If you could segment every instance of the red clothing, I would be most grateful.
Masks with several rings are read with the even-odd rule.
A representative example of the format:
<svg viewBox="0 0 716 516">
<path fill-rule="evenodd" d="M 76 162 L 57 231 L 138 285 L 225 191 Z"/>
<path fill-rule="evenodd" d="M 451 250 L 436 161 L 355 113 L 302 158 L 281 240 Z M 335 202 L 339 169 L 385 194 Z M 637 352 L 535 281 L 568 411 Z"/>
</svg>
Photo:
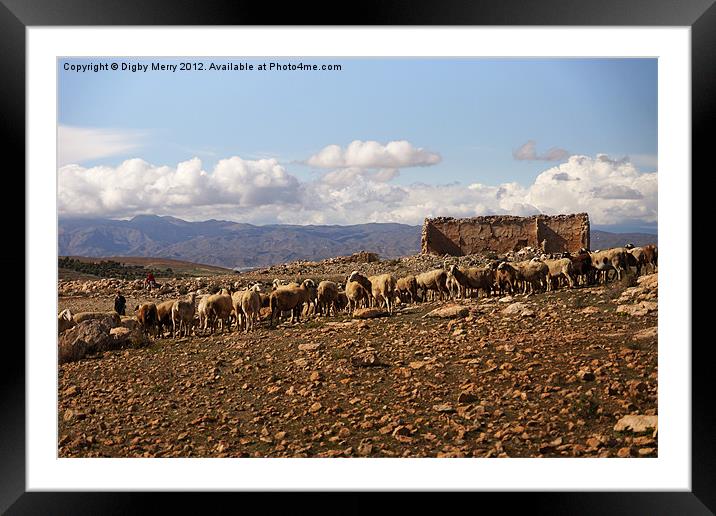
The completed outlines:
<svg viewBox="0 0 716 516">
<path fill-rule="evenodd" d="M 147 276 L 147 281 L 154 282 L 155 280 L 155 279 L 152 273 L 149 273 Z"/>
</svg>

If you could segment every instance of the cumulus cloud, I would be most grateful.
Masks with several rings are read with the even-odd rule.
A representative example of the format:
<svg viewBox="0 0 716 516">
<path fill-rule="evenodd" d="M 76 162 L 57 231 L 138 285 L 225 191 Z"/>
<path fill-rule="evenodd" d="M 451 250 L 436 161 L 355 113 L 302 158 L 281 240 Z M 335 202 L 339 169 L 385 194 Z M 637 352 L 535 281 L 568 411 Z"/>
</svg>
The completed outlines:
<svg viewBox="0 0 716 516">
<path fill-rule="evenodd" d="M 73 163 L 81 163 L 89 160 L 115 156 L 135 150 L 140 147 L 142 138 L 146 136 L 145 132 L 122 130 L 85 128 L 60 125 L 58 129 L 58 160 L 60 166 Z"/>
<path fill-rule="evenodd" d="M 126 160 L 117 167 L 99 166 L 88 168 L 73 164 L 59 168 L 58 187 L 58 207 L 60 214 L 75 215 L 128 216 L 140 213 L 153 212 L 187 213 L 197 208 L 200 212 L 203 207 L 228 206 L 233 210 L 241 210 L 270 205 L 283 205 L 300 204 L 301 189 L 297 178 L 289 174 L 273 159 L 250 161 L 234 157 L 218 162 L 212 173 L 203 170 L 201 162 L 198 158 L 179 163 L 176 167 L 154 166 L 141 159 Z"/>
<path fill-rule="evenodd" d="M 630 220 L 639 220 L 645 222 L 657 222 L 657 173 L 640 173 L 632 162 L 627 159 L 614 160 L 603 154 L 598 154 L 596 158 L 576 155 L 569 158 L 567 162 L 542 172 L 529 189 L 525 199 L 546 214 L 581 212 L 589 213 L 591 221 L 597 224 L 615 224 Z"/>
<path fill-rule="evenodd" d="M 539 155 L 536 150 L 536 143 L 534 140 L 530 140 L 512 152 L 515 160 L 528 160 L 532 161 L 536 160 L 547 161 L 559 161 L 564 159 L 568 156 L 568 152 L 563 149 L 555 147 L 549 149 L 543 154 Z"/>
<path fill-rule="evenodd" d="M 140 159 L 127 160 L 116 167 L 83 167 L 76 164 L 59 168 L 59 213 L 66 216 L 90 215 L 94 216 L 127 217 L 142 213 L 178 216 L 189 220 L 222 219 L 261 224 L 270 223 L 306 224 L 351 224 L 369 222 L 396 222 L 419 225 L 425 217 L 444 216 L 466 217 L 495 214 L 530 215 L 587 212 L 593 224 L 610 224 L 638 221 L 652 223 L 657 221 L 657 173 L 641 173 L 628 159 L 614 160 L 605 155 L 572 156 L 564 163 L 543 171 L 528 187 L 515 182 L 492 185 L 478 183 L 424 184 L 398 185 L 390 182 L 399 173 L 397 168 L 340 167 L 310 181 L 300 181 L 274 159 L 250 160 L 234 157 L 219 161 L 212 171 L 205 171 L 198 157 L 173 167 L 152 165 Z"/>
<path fill-rule="evenodd" d="M 306 161 L 308 165 L 320 168 L 345 168 L 349 167 L 364 168 L 375 168 L 394 169 L 421 166 L 435 165 L 441 161 L 441 155 L 415 147 L 409 142 L 404 140 L 388 142 L 385 146 L 375 141 L 365 141 L 355 140 L 344 149 L 338 145 L 330 145 L 325 147 Z"/>
<path fill-rule="evenodd" d="M 382 183 L 388 182 L 399 175 L 399 170 L 391 168 L 376 170 L 368 170 L 357 167 L 349 167 L 331 171 L 324 174 L 321 179 L 325 183 L 336 186 L 340 186 L 347 185 L 355 181 L 359 178 L 375 182 Z"/>
</svg>

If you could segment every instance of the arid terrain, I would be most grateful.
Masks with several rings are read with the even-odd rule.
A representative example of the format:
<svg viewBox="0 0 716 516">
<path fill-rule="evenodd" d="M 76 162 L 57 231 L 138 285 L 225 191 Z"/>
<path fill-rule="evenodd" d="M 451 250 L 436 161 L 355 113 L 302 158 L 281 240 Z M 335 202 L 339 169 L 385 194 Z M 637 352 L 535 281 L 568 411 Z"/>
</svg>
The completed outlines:
<svg viewBox="0 0 716 516">
<path fill-rule="evenodd" d="M 353 320 L 346 312 L 330 317 L 307 316 L 299 323 L 284 322 L 272 330 L 265 319 L 254 332 L 202 333 L 175 340 L 168 334 L 141 347 L 105 351 L 58 366 L 58 452 L 60 457 L 656 457 L 658 449 L 655 423 L 641 429 L 617 424 L 625 415 L 650 416 L 657 415 L 657 274 L 649 274 L 610 283 L 527 295 L 495 296 L 399 305 L 393 316 Z M 306 262 L 231 275 L 163 281 L 161 290 L 147 293 L 135 282 L 79 278 L 59 283 L 58 311 L 112 311 L 115 289 L 120 288 L 127 299 L 127 316 L 139 302 L 177 299 L 188 292 L 261 281 L 269 289 L 273 278 L 344 279 L 351 271 L 413 273 L 442 265 L 442 257 L 416 257 L 371 263 L 342 261 Z M 455 262 L 470 263 L 465 256 Z"/>
</svg>

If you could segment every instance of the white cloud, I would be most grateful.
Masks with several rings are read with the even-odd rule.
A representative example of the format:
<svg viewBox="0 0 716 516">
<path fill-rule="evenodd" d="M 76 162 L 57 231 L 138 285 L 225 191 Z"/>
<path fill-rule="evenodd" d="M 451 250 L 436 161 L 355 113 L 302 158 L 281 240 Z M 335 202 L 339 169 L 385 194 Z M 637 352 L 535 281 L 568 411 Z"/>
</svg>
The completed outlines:
<svg viewBox="0 0 716 516">
<path fill-rule="evenodd" d="M 376 171 L 363 169 L 358 167 L 349 167 L 334 170 L 326 173 L 321 177 L 321 181 L 334 186 L 345 186 L 360 178 L 380 183 L 388 182 L 401 174 L 398 169 L 390 168 L 381 169 Z"/>
<path fill-rule="evenodd" d="M 59 169 L 58 190 L 58 206 L 60 214 L 74 215 L 128 216 L 140 213 L 190 213 L 195 209 L 201 212 L 207 207 L 226 206 L 233 210 L 242 210 L 277 204 L 284 206 L 299 202 L 300 189 L 298 180 L 289 174 L 274 160 L 247 161 L 237 157 L 218 161 L 213 173 L 204 172 L 200 159 L 196 158 L 180 163 L 175 168 L 152 165 L 141 159 L 133 159 L 125 161 L 115 168 L 101 166 L 86 168 L 76 165 L 67 165 Z"/>
<path fill-rule="evenodd" d="M 614 160 L 603 154 L 599 154 L 596 158 L 575 155 L 570 157 L 567 162 L 542 172 L 535 180 L 526 197 L 527 202 L 539 207 L 541 211 L 547 214 L 582 212 L 589 213 L 591 222 L 598 224 L 615 224 L 630 220 L 639 220 L 645 222 L 657 222 L 657 173 L 640 173 L 629 159 Z"/>
<path fill-rule="evenodd" d="M 142 131 L 84 128 L 60 125 L 58 129 L 58 161 L 60 166 L 68 164 L 78 164 L 89 160 L 120 155 L 136 149 L 140 147 L 142 138 L 146 136 Z"/>
<path fill-rule="evenodd" d="M 301 182 L 274 159 L 249 160 L 233 157 L 219 161 L 212 171 L 205 171 L 199 158 L 180 163 L 175 167 L 155 166 L 139 159 L 128 160 L 116 167 L 86 167 L 67 165 L 59 169 L 59 213 L 66 216 L 90 215 L 95 216 L 126 217 L 142 213 L 176 216 L 190 220 L 221 219 L 253 223 L 328 224 L 350 224 L 368 222 L 396 222 L 419 225 L 425 217 L 442 216 L 464 217 L 493 214 L 530 215 L 587 212 L 593 224 L 613 224 L 633 221 L 652 222 L 657 221 L 657 173 L 640 173 L 628 159 L 613 160 L 602 154 L 596 157 L 572 156 L 566 162 L 543 171 L 531 185 L 525 187 L 515 182 L 491 185 L 476 182 L 466 185 L 458 183 L 435 185 L 422 184 L 400 185 L 390 183 L 399 170 L 389 167 L 371 170 L 361 167 L 343 167 L 327 172 L 316 180 Z"/>
<path fill-rule="evenodd" d="M 385 146 L 375 141 L 366 141 L 354 140 L 344 150 L 338 145 L 331 145 L 327 146 L 307 160 L 308 165 L 320 168 L 344 168 L 348 167 L 365 168 L 380 168 L 393 169 L 410 167 L 435 165 L 441 161 L 441 155 L 415 147 L 409 142 L 404 140 L 388 142 Z"/>
<path fill-rule="evenodd" d="M 549 149 L 543 154 L 539 155 L 536 151 L 536 143 L 534 140 L 530 140 L 512 152 L 515 160 L 531 160 L 554 161 L 559 161 L 564 159 L 568 156 L 568 152 L 563 149 L 555 147 Z"/>
</svg>

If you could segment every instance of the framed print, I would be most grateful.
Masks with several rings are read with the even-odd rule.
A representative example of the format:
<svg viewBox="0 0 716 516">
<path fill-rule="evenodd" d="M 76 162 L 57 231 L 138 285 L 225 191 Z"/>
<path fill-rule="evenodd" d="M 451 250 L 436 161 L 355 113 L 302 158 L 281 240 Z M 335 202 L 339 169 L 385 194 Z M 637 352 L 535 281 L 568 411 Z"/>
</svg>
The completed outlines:
<svg viewBox="0 0 716 516">
<path fill-rule="evenodd" d="M 210 10 L 152 2 L 136 10 L 109 3 L 92 10 L 71 2 L 60 12 L 46 3 L 3 3 L 3 70 L 14 70 L 2 87 L 8 147 L 20 157 L 26 187 L 25 356 L 5 366 L 1 508 L 9 513 L 50 512 L 69 502 L 81 513 L 130 507 L 132 495 L 113 491 L 530 491 L 519 499 L 559 513 L 616 511 L 706 513 L 713 510 L 713 451 L 703 349 L 691 345 L 691 170 L 705 158 L 705 123 L 713 114 L 714 7 L 708 2 L 584 6 L 577 2 L 546 2 L 518 9 L 510 2 L 497 6 L 381 3 L 359 11 L 349 23 L 290 9 L 270 15 L 261 6 L 218 4 Z"/>
</svg>

